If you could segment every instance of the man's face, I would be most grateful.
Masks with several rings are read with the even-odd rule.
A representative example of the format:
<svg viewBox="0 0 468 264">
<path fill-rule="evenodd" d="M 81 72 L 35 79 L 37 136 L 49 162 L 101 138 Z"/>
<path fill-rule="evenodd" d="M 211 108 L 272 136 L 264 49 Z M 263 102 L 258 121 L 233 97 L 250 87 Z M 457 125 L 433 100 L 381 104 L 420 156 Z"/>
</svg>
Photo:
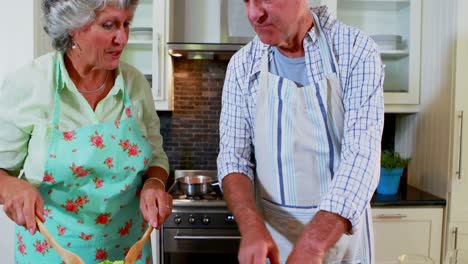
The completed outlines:
<svg viewBox="0 0 468 264">
<path fill-rule="evenodd" d="M 300 27 L 299 17 L 305 4 L 303 0 L 244 0 L 245 10 L 250 23 L 262 42 L 266 44 L 276 46 L 281 45 L 282 42 L 290 40 L 298 31 Z"/>
</svg>

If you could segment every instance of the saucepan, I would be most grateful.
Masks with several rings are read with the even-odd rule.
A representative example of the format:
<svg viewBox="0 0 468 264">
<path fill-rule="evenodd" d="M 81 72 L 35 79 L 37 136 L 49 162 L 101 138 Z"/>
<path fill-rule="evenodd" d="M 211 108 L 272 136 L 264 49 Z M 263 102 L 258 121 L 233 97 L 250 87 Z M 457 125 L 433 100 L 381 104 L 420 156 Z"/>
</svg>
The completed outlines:
<svg viewBox="0 0 468 264">
<path fill-rule="evenodd" d="M 178 178 L 177 180 L 179 183 L 181 190 L 188 196 L 200 196 L 205 195 L 209 193 L 213 190 L 213 186 L 218 185 L 217 180 L 209 176 L 203 175 L 197 175 L 193 176 L 186 176 Z"/>
</svg>

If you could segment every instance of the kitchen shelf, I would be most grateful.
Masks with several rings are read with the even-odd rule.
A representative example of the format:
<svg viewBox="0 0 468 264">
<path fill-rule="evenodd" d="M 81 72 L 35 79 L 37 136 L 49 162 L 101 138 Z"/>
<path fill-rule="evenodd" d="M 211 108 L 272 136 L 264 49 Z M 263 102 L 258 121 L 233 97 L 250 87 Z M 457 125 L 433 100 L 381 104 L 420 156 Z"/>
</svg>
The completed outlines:
<svg viewBox="0 0 468 264">
<path fill-rule="evenodd" d="M 342 8 L 360 10 L 360 9 L 375 10 L 399 10 L 410 6 L 410 0 L 338 0 L 338 5 Z"/>
<path fill-rule="evenodd" d="M 161 110 L 172 110 L 172 99 L 171 95 L 172 83 L 172 63 L 171 59 L 167 53 L 164 43 L 166 43 L 166 35 L 169 30 L 166 23 L 166 19 L 168 19 L 169 9 L 168 3 L 173 1 L 159 0 L 140 0 L 139 4 L 136 9 L 130 29 L 127 45 L 122 55 L 121 59 L 137 68 L 141 72 L 145 75 L 151 86 L 154 101 L 156 109 Z"/>
<path fill-rule="evenodd" d="M 357 28 L 361 30 L 370 36 L 393 36 L 398 37 L 395 41 L 395 45 L 391 46 L 389 41 L 384 40 L 381 44 L 381 49 L 380 51 L 382 60 L 385 65 L 385 72 L 384 91 L 386 112 L 392 112 L 388 110 L 399 112 L 413 112 L 419 103 L 420 73 L 421 18 L 422 4 L 422 0 L 330 0 L 331 6 L 335 8 L 337 17 L 342 22 Z"/>
<path fill-rule="evenodd" d="M 406 49 L 402 50 L 382 50 L 380 51 L 382 58 L 387 59 L 398 59 L 403 58 L 409 56 L 409 51 Z"/>
<path fill-rule="evenodd" d="M 127 44 L 132 45 L 152 45 L 153 43 L 153 41 L 151 40 L 129 40 Z"/>
<path fill-rule="evenodd" d="M 395 2 L 400 3 L 408 3 L 409 5 L 410 0 L 340 0 L 338 1 L 355 2 L 376 2 L 380 3 L 384 2 L 395 3 Z"/>
</svg>

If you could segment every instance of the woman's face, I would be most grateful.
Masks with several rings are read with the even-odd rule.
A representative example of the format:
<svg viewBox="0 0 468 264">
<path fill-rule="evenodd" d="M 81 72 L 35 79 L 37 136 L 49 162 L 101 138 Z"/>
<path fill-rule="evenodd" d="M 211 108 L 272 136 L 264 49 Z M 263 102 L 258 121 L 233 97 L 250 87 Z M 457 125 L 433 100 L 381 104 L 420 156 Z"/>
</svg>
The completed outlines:
<svg viewBox="0 0 468 264">
<path fill-rule="evenodd" d="M 112 70 L 117 68 L 121 54 L 128 41 L 130 23 L 133 17 L 133 11 L 129 9 L 121 9 L 111 5 L 106 7 L 102 10 L 96 13 L 96 18 L 92 23 L 72 34 L 73 41 L 77 47 L 70 52 L 77 52 L 80 59 L 85 64 L 98 69 Z"/>
</svg>

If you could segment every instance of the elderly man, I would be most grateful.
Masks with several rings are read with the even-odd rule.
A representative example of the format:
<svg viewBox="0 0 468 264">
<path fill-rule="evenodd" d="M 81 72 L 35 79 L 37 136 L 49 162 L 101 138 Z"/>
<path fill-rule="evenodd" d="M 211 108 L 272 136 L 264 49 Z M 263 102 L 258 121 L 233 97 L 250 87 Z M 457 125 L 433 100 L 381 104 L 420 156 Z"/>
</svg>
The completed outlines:
<svg viewBox="0 0 468 264">
<path fill-rule="evenodd" d="M 332 17 L 326 7 L 309 9 L 307 0 L 244 0 L 246 14 L 258 36 L 234 55 L 229 64 L 224 85 L 220 126 L 220 151 L 218 159 L 219 178 L 229 207 L 235 216 L 242 235 L 239 256 L 240 263 L 265 263 L 268 258 L 271 263 L 373 263 L 373 254 L 370 200 L 378 182 L 380 165 L 380 144 L 383 125 L 383 67 L 376 44 L 359 30 L 340 23 Z"/>
</svg>

